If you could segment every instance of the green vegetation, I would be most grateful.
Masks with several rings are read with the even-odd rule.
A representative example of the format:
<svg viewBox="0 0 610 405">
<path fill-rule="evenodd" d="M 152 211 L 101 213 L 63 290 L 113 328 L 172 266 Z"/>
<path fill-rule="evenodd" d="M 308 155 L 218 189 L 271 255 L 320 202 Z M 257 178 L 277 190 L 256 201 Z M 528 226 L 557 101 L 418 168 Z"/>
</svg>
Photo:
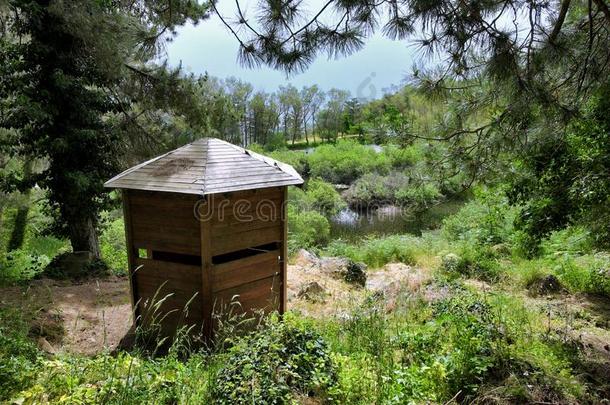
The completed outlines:
<svg viewBox="0 0 610 405">
<path fill-rule="evenodd" d="M 211 350 L 189 349 L 190 345 L 176 343 L 165 357 L 153 357 L 139 352 L 97 355 L 93 359 L 68 354 L 45 359 L 27 336 L 29 327 L 17 311 L 3 310 L 0 328 L 2 369 L 1 396 L 35 404 L 41 401 L 98 403 L 149 402 L 285 403 L 309 397 L 336 403 L 443 402 L 454 399 L 460 402 L 498 400 L 505 402 L 597 402 L 610 391 L 606 384 L 584 379 L 588 359 L 562 325 L 551 328 L 545 311 L 534 308 L 518 293 L 547 275 L 554 274 L 570 294 L 601 294 L 610 298 L 610 255 L 594 250 L 595 242 L 583 226 L 554 232 L 542 242 L 541 255 L 530 260 L 520 252 L 519 230 L 512 225 L 519 211 L 495 190 L 479 191 L 457 214 L 445 218 L 443 228 L 420 236 L 400 235 L 367 239 L 356 245 L 334 240 L 321 250 L 326 255 L 338 255 L 368 264 L 373 270 L 391 261 L 432 268 L 432 279 L 417 290 L 400 293 L 394 307 L 388 313 L 384 295 L 370 294 L 363 303 L 353 306 L 345 316 L 315 319 L 291 312 L 281 320 L 271 316 L 254 331 L 240 336 L 230 333 Z M 320 242 L 318 222 L 328 226 L 327 218 L 313 210 L 291 216 L 291 246 L 301 247 Z M 117 239 L 121 220 L 107 218 L 108 225 L 101 239 L 103 251 L 118 253 L 122 246 L 109 243 Z M 328 188 L 319 180 L 310 188 L 291 190 L 291 200 L 306 199 Z M 465 281 L 475 278 L 492 284 L 484 293 Z"/>
<path fill-rule="evenodd" d="M 400 262 L 408 264 L 415 264 L 416 250 L 419 240 L 414 237 L 406 235 L 397 235 L 381 238 L 372 238 L 363 240 L 360 244 L 354 245 L 346 243 L 342 241 L 333 241 L 327 248 L 325 252 L 331 256 L 336 256 L 347 257 L 356 262 L 362 262 L 374 268 L 381 267 L 387 263 L 394 262 Z"/>
<path fill-rule="evenodd" d="M 274 319 L 262 330 L 237 340 L 227 353 L 227 360 L 219 371 L 212 391 L 217 403 L 226 404 L 270 403 L 290 403 L 296 393 L 305 397 L 314 396 L 323 400 L 332 398 L 331 391 L 337 384 L 336 372 L 326 343 L 318 333 L 314 332 L 306 324 L 298 324 L 296 318 L 286 317 L 282 323 Z"/>
<path fill-rule="evenodd" d="M 413 0 L 409 2 L 334 2 L 334 14 L 304 12 L 305 2 L 264 2 L 253 6 L 257 19 L 246 19 L 237 3 L 238 18 L 225 22 L 239 40 L 240 60 L 251 66 L 265 64 L 294 73 L 308 66 L 322 50 L 337 57 L 360 49 L 377 28 L 396 40 L 417 36 L 435 63 L 416 67 L 407 85 L 371 101 L 356 99 L 346 90 L 286 85 L 265 92 L 240 79 L 190 75 L 163 62 L 163 44 L 188 22 L 195 25 L 218 11 L 214 2 L 143 0 L 138 2 L 13 0 L 0 6 L 0 402 L 27 404 L 50 403 L 232 403 L 337 403 L 354 404 L 423 403 L 606 403 L 610 397 L 608 346 L 610 339 L 610 92 L 608 54 L 610 12 L 604 0 L 542 2 L 459 2 Z M 127 286 L 123 219 L 116 196 L 103 189 L 103 181 L 129 166 L 197 139 L 202 134 L 223 138 L 290 164 L 307 180 L 303 188 L 289 188 L 289 252 L 308 248 L 323 258 L 301 253 L 299 261 L 320 260 L 312 266 L 297 264 L 292 279 L 317 277 L 305 287 L 322 290 L 320 303 L 291 290 L 289 299 L 297 310 L 250 321 L 239 317 L 220 322 L 217 339 L 206 346 L 180 330 L 174 339 L 157 341 L 160 325 L 137 330 L 134 348 L 85 356 L 67 350 L 56 353 L 50 342 L 68 347 L 60 338 L 81 328 L 80 320 L 66 328 L 62 316 L 72 312 L 56 306 L 50 293 L 59 284 L 73 293 L 86 276 L 101 291 L 100 284 Z M 392 205 L 416 217 L 442 201 L 464 204 L 458 212 L 445 217 L 439 229 L 424 229 L 420 234 L 372 234 L 351 242 L 332 238 L 337 215 Z M 341 262 L 323 256 L 336 256 L 367 264 L 366 276 L 334 277 L 344 270 L 323 268 Z M 68 274 L 57 263 L 83 249 L 95 258 Z M 393 273 L 407 274 L 397 282 Z M 153 310 L 150 319 L 164 316 Z"/>
<path fill-rule="evenodd" d="M 333 183 L 349 184 L 366 173 L 373 172 L 387 173 L 391 163 L 385 154 L 380 154 L 368 147 L 357 144 L 351 141 L 340 140 L 334 145 L 324 145 L 317 147 L 308 159 L 310 174 L 314 177 L 319 177 Z"/>
</svg>

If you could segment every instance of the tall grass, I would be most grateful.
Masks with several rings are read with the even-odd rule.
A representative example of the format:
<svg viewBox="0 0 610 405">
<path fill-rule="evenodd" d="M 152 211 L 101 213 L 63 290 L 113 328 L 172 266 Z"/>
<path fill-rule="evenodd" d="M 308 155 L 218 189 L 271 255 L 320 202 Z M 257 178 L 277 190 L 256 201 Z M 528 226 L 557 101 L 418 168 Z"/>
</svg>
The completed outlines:
<svg viewBox="0 0 610 405">
<path fill-rule="evenodd" d="M 339 391 L 342 403 L 358 404 L 381 403 L 414 403 L 481 400 L 492 393 L 505 402 L 543 401 L 551 398 L 571 401 L 585 397 L 584 391 L 571 370 L 569 352 L 553 342 L 545 342 L 539 326 L 544 324 L 517 299 L 504 295 L 486 295 L 470 292 L 457 284 L 449 288 L 452 293 L 436 302 L 428 303 L 417 296 L 401 301 L 401 305 L 394 313 L 386 314 L 382 303 L 372 300 L 340 319 L 319 321 L 322 335 L 328 340 L 339 368 Z"/>
</svg>

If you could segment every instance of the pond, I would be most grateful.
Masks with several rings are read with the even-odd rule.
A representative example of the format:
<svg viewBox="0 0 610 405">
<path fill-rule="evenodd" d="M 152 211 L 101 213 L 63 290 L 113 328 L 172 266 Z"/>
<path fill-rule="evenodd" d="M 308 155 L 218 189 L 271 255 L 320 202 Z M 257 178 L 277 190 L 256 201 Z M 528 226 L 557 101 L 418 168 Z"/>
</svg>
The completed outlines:
<svg viewBox="0 0 610 405">
<path fill-rule="evenodd" d="M 389 206 L 367 212 L 357 212 L 348 208 L 343 210 L 331 219 L 331 237 L 344 239 L 348 241 L 359 240 L 368 235 L 385 235 L 409 233 L 419 236 L 422 231 L 436 229 L 440 227 L 443 218 L 458 211 L 465 201 L 448 201 L 436 205 L 423 212 L 405 212 L 395 207 Z"/>
</svg>

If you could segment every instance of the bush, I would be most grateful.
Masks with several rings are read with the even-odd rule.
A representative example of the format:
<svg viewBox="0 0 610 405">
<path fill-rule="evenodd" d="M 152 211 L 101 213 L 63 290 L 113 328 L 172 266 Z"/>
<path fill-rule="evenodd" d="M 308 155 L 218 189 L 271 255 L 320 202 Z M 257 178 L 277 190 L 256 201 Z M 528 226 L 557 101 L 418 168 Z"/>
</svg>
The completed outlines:
<svg viewBox="0 0 610 405">
<path fill-rule="evenodd" d="M 472 277 L 481 280 L 494 282 L 499 280 L 501 275 L 501 269 L 496 252 L 488 247 L 465 244 L 458 248 L 458 254 L 450 254 L 445 256 L 441 264 L 441 269 L 450 274 L 455 275 L 459 274 L 468 277 Z"/>
<path fill-rule="evenodd" d="M 431 182 L 425 182 L 397 190 L 395 194 L 395 198 L 398 204 L 404 207 L 414 207 L 418 209 L 425 208 L 439 201 L 442 197 L 442 195 L 437 186 L 437 185 Z"/>
<path fill-rule="evenodd" d="M 68 242 L 42 233 L 48 226 L 50 219 L 43 214 L 42 209 L 44 194 L 39 190 L 33 189 L 30 199 L 40 201 L 36 203 L 29 204 L 28 216 L 24 231 L 24 237 L 22 246 L 9 252 L 5 251 L 7 247 L 17 211 L 15 208 L 7 208 L 1 213 L 0 224 L 0 285 L 12 284 L 26 281 L 40 274 L 55 256 L 69 249 Z"/>
<path fill-rule="evenodd" d="M 567 253 L 571 255 L 591 253 L 593 246 L 593 241 L 589 231 L 582 227 L 575 226 L 552 232 L 549 237 L 542 241 L 541 246 L 541 252 L 546 255 L 553 255 L 559 253 Z"/>
<path fill-rule="evenodd" d="M 307 211 L 301 212 L 294 207 L 290 206 L 288 208 L 289 239 L 288 243 L 290 251 L 293 252 L 301 248 L 310 248 L 320 246 L 325 244 L 329 241 L 330 235 L 330 224 L 327 218 L 315 211 Z"/>
<path fill-rule="evenodd" d="M 32 387 L 18 394 L 27 404 L 50 403 L 83 404 L 141 404 L 146 403 L 157 404 L 211 403 L 210 384 L 216 376 L 217 364 L 200 354 L 193 354 L 186 360 L 182 360 L 172 355 L 157 359 L 146 358 L 120 351 L 114 356 L 107 354 L 101 354 L 92 358 L 81 356 L 59 356 L 51 360 L 44 360 Z"/>
<path fill-rule="evenodd" d="M 18 249 L 4 254 L 0 254 L 0 285 L 6 285 L 29 280 L 42 273 L 52 260 L 48 256 L 36 254 L 25 249 Z"/>
<path fill-rule="evenodd" d="M 308 157 L 303 151 L 281 150 L 277 150 L 267 154 L 268 156 L 283 163 L 291 165 L 301 176 L 305 176 L 309 174 L 309 168 Z"/>
<path fill-rule="evenodd" d="M 354 142 L 345 140 L 340 140 L 334 145 L 323 145 L 316 148 L 311 154 L 308 159 L 310 168 L 310 173 L 312 177 L 319 177 L 332 183 L 336 183 L 349 184 L 366 173 L 375 172 L 386 174 L 390 168 L 390 161 L 386 154 L 378 153 L 372 149 Z"/>
<path fill-rule="evenodd" d="M 286 149 L 286 139 L 283 133 L 274 133 L 269 137 L 264 145 L 264 151 L 273 151 Z"/>
<path fill-rule="evenodd" d="M 610 256 L 606 255 L 588 256 L 575 259 L 567 255 L 563 255 L 558 261 L 553 270 L 562 283 L 572 292 L 588 293 L 605 295 L 610 297 Z"/>
<path fill-rule="evenodd" d="M 515 234 L 513 225 L 518 209 L 509 205 L 507 199 L 499 192 L 490 191 L 478 194 L 478 198 L 467 203 L 455 214 L 443 220 L 443 234 L 449 241 L 458 241 L 478 245 L 494 245 L 502 243 L 510 243 L 514 241 Z"/>
<path fill-rule="evenodd" d="M 117 275 L 126 275 L 128 267 L 127 260 L 127 251 L 125 243 L 125 237 L 124 222 L 122 218 L 119 218 L 107 224 L 100 236 L 100 246 L 102 258 L 112 272 Z"/>
<path fill-rule="evenodd" d="M 19 313 L 4 308 L 0 310 L 0 402 L 11 398 L 13 394 L 26 388 L 32 384 L 36 375 L 36 370 L 39 360 L 39 353 L 31 341 L 27 338 L 28 326 L 22 319 Z"/>
<path fill-rule="evenodd" d="M 329 391 L 336 383 L 337 378 L 335 368 L 331 360 L 329 350 L 324 340 L 310 328 L 292 321 L 288 316 L 284 321 L 272 320 L 263 328 L 235 341 L 233 346 L 229 349 L 225 363 L 219 372 L 213 390 L 214 399 L 220 404 L 250 404 L 254 403 L 275 404 L 291 403 L 295 393 L 307 396 L 315 396 L 323 400 L 327 397 Z"/>
<path fill-rule="evenodd" d="M 367 173 L 351 185 L 346 194 L 346 198 L 350 206 L 362 209 L 369 208 L 373 206 L 380 206 L 394 203 L 395 200 L 394 195 L 397 189 L 408 186 L 409 181 L 408 177 L 401 173 L 393 173 L 387 176 L 374 173 Z"/>
<path fill-rule="evenodd" d="M 367 238 L 360 244 L 355 245 L 340 241 L 334 241 L 329 245 L 325 251 L 327 255 L 346 257 L 355 262 L 362 262 L 373 268 L 380 267 L 391 262 L 400 262 L 411 265 L 415 263 L 415 256 L 414 237 L 399 235 L 394 235 L 390 236 L 377 238 Z"/>
<path fill-rule="evenodd" d="M 403 148 L 399 146 L 391 144 L 387 144 L 384 148 L 382 153 L 387 156 L 393 168 L 402 169 L 414 165 L 415 163 L 424 159 L 424 152 L 421 144 L 416 144 Z"/>
<path fill-rule="evenodd" d="M 439 201 L 443 196 L 439 190 L 437 184 L 431 181 L 414 183 L 406 173 L 400 172 L 392 172 L 387 175 L 382 175 L 374 173 L 369 173 L 356 180 L 348 190 L 346 194 L 346 198 L 350 206 L 362 209 L 387 205 L 396 204 L 404 208 L 411 208 L 420 209 L 425 208 Z"/>
<path fill-rule="evenodd" d="M 306 193 L 307 201 L 310 205 L 310 207 L 326 215 L 333 215 L 337 213 L 341 210 L 346 207 L 346 203 L 343 200 L 340 195 L 335 189 L 332 184 L 326 182 L 320 179 L 315 178 L 308 181 L 306 187 Z"/>
</svg>

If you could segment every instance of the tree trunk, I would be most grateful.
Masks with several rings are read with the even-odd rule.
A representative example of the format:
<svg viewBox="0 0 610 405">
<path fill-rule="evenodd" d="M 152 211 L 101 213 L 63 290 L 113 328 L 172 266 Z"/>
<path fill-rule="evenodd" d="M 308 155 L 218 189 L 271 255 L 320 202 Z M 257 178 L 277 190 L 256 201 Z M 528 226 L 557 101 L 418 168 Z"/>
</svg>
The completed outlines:
<svg viewBox="0 0 610 405">
<path fill-rule="evenodd" d="M 307 130 L 307 121 L 306 116 L 304 116 L 303 121 L 303 126 L 306 143 L 308 146 L 309 144 L 309 142 Z"/>
<path fill-rule="evenodd" d="M 26 229 L 30 205 L 30 198 L 31 190 L 29 187 L 23 194 L 23 199 L 19 206 L 14 220 L 13 227 L 7 249 L 8 252 L 19 249 L 23 246 Z M 24 163 L 23 174 L 25 180 L 28 181 L 32 173 L 32 163 L 29 159 Z"/>
<path fill-rule="evenodd" d="M 69 230 L 69 236 L 73 251 L 75 252 L 80 251 L 88 251 L 92 253 L 93 257 L 99 259 L 101 256 L 98 237 L 95 227 L 93 219 L 84 217 L 85 218 L 76 218 L 72 221 L 70 221 Z"/>
</svg>

